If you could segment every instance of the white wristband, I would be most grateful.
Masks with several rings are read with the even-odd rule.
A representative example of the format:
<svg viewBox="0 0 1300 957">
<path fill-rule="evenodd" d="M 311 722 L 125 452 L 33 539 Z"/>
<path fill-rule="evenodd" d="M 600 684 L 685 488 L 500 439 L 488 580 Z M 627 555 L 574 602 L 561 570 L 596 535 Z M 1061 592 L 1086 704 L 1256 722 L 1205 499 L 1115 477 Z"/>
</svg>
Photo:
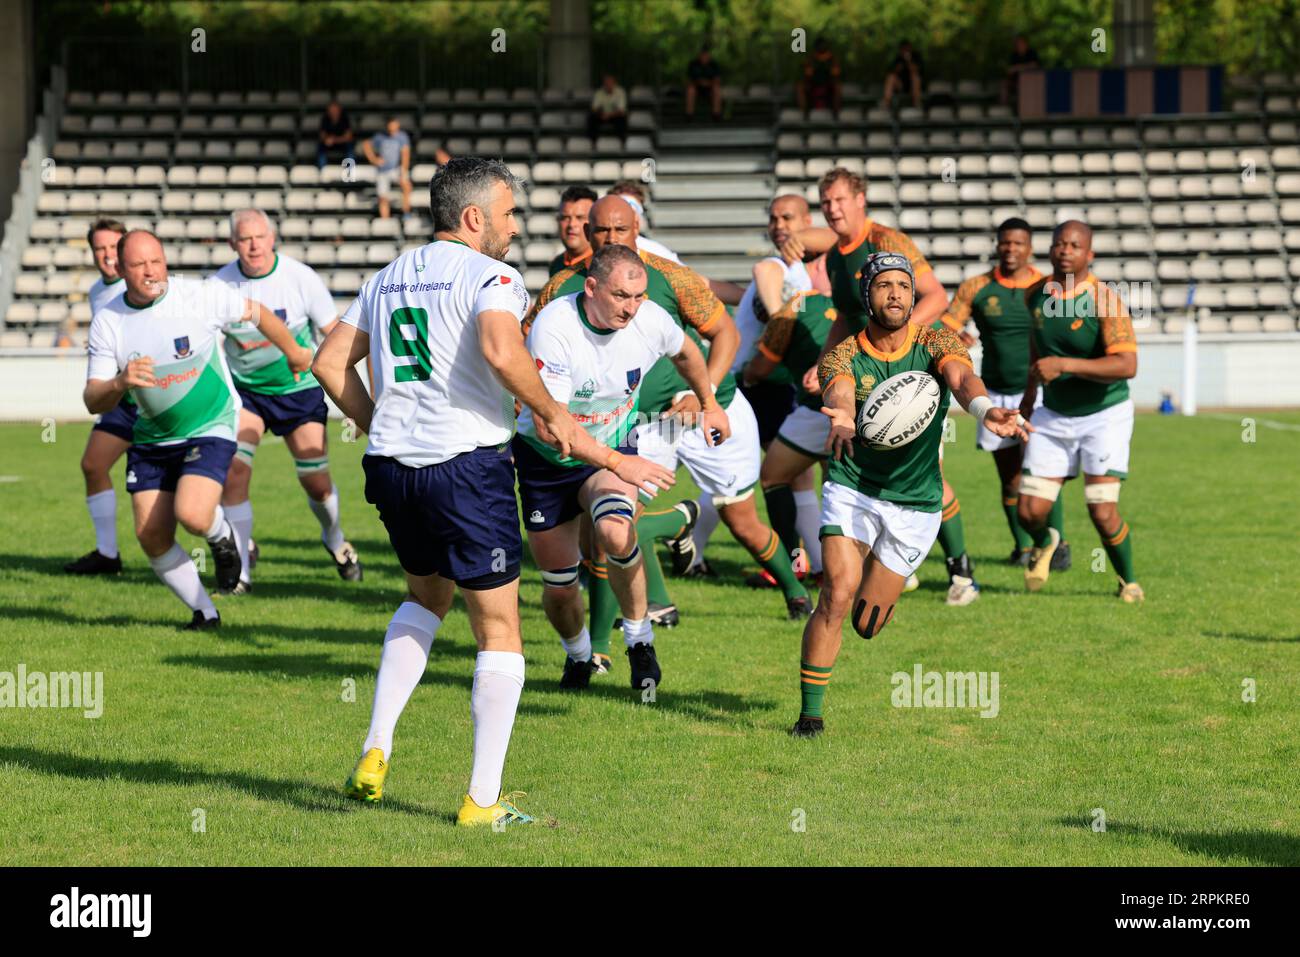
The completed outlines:
<svg viewBox="0 0 1300 957">
<path fill-rule="evenodd" d="M 977 422 L 982 425 L 988 413 L 994 406 L 992 400 L 986 395 L 974 397 L 969 404 L 967 411 L 976 418 Z"/>
</svg>

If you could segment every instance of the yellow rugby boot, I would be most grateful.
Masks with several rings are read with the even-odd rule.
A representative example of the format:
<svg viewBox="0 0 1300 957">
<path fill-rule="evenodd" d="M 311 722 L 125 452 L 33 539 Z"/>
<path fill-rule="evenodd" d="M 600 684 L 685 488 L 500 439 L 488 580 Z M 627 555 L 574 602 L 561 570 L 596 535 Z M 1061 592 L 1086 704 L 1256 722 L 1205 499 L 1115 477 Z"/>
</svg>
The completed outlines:
<svg viewBox="0 0 1300 957">
<path fill-rule="evenodd" d="M 383 787 L 390 765 L 385 759 L 383 751 L 378 748 L 371 748 L 362 756 L 345 785 L 345 795 L 352 799 L 370 802 L 377 802 L 381 800 Z"/>
<path fill-rule="evenodd" d="M 1031 592 L 1038 592 L 1046 582 L 1050 573 L 1051 561 L 1061 541 L 1060 533 L 1054 528 L 1049 528 L 1050 540 L 1048 545 L 1041 548 L 1035 547 L 1031 550 L 1028 564 L 1025 566 L 1024 581 L 1026 589 Z"/>
<path fill-rule="evenodd" d="M 464 798 L 457 816 L 457 825 L 466 827 L 481 826 L 490 826 L 498 830 L 510 825 L 535 823 L 535 818 L 519 810 L 512 801 L 517 797 L 526 796 L 525 792 L 512 792 L 500 796 L 495 804 L 486 808 L 478 806 L 467 793 Z"/>
<path fill-rule="evenodd" d="M 1141 587 L 1135 582 L 1124 582 L 1120 579 L 1120 587 L 1116 595 L 1125 603 L 1139 604 L 1144 601 L 1144 593 Z"/>
</svg>

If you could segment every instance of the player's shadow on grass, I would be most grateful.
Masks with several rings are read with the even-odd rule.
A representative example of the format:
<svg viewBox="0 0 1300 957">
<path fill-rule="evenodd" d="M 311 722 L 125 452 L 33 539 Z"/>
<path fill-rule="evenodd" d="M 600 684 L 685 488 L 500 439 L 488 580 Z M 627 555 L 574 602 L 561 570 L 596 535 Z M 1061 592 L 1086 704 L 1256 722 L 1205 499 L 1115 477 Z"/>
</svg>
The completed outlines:
<svg viewBox="0 0 1300 957">
<path fill-rule="evenodd" d="M 175 655 L 162 658 L 161 664 L 197 668 L 225 674 L 254 675 L 269 678 L 327 678 L 337 681 L 344 678 L 374 680 L 378 665 L 360 665 L 334 660 L 320 654 L 286 654 L 259 653 L 221 656 L 203 655 Z M 455 674 L 426 670 L 420 682 L 460 688 L 468 695 L 473 685 L 472 656 L 466 656 L 467 674 Z M 567 714 L 570 709 L 539 702 L 526 696 L 519 703 L 519 711 L 524 714 L 550 716 Z"/>
<path fill-rule="evenodd" d="M 269 566 L 287 564 L 328 570 L 332 567 L 330 559 L 317 537 L 305 537 L 301 539 L 256 535 L 254 539 L 259 547 L 259 566 L 264 560 Z M 376 539 L 349 539 L 357 550 L 364 571 L 373 570 L 402 577 L 403 572 L 389 542 Z"/>
<path fill-rule="evenodd" d="M 1149 837 L 1168 842 L 1189 853 L 1212 857 L 1226 862 L 1236 859 L 1244 858 L 1257 865 L 1282 866 L 1300 866 L 1300 836 L 1257 830 L 1237 830 L 1220 833 L 1201 831 L 1183 831 L 1146 827 L 1107 820 L 1105 833 L 1096 835 L 1100 840 L 1111 834 Z M 1092 829 L 1090 819 L 1075 817 L 1061 817 L 1055 823 L 1072 828 Z"/>
<path fill-rule="evenodd" d="M 1234 631 L 1230 632 L 1215 630 L 1208 630 L 1200 632 L 1204 637 L 1229 639 L 1255 642 L 1274 643 L 1300 642 L 1300 634 L 1288 637 L 1277 635 L 1267 635 L 1256 633 Z"/>
<path fill-rule="evenodd" d="M 28 767 L 39 773 L 96 782 L 117 779 L 133 783 L 171 785 L 190 787 L 227 787 L 264 800 L 277 802 L 309 811 L 351 813 L 355 803 L 346 799 L 339 790 L 300 780 L 275 779 L 237 771 L 214 770 L 182 765 L 170 760 L 145 760 L 107 759 L 15 746 L 0 746 L 0 764 L 12 763 Z M 444 814 L 385 797 L 380 807 L 403 813 L 442 818 Z"/>
<path fill-rule="evenodd" d="M 528 692 L 535 695 L 539 693 L 559 696 L 561 700 L 569 700 L 578 696 L 594 696 L 631 706 L 679 714 L 703 722 L 727 722 L 742 714 L 758 711 L 772 711 L 778 703 L 770 699 L 749 698 L 726 691 L 706 690 L 677 694 L 672 689 L 656 691 L 654 703 L 643 703 L 641 691 L 633 690 L 620 674 L 615 684 L 599 679 L 593 681 L 585 691 L 575 692 L 561 689 L 555 684 L 538 681 L 528 685 Z"/>
</svg>

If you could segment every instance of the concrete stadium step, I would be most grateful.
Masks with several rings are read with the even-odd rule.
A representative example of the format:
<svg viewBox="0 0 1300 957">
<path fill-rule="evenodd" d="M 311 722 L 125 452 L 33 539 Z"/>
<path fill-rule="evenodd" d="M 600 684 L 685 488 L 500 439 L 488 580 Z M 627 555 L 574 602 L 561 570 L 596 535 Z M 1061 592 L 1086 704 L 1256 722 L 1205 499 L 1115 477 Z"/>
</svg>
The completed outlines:
<svg viewBox="0 0 1300 957">
<path fill-rule="evenodd" d="M 751 175 L 726 181 L 704 176 L 658 178 L 654 186 L 654 197 L 656 205 L 668 201 L 760 200 L 766 202 L 772 194 L 774 184 L 770 177 L 762 175 Z"/>
<path fill-rule="evenodd" d="M 767 219 L 766 202 L 744 201 L 721 203 L 696 201 L 692 202 L 655 202 L 652 225 L 657 229 L 740 226 L 761 226 Z"/>
<path fill-rule="evenodd" d="M 660 150 L 682 149 L 703 149 L 749 147 L 770 149 L 774 146 L 772 129 L 768 127 L 750 127 L 728 128 L 711 127 L 699 128 L 660 129 L 658 136 L 658 146 Z"/>
<path fill-rule="evenodd" d="M 749 152 L 726 154 L 684 152 L 660 152 L 655 167 L 657 177 L 685 175 L 713 175 L 717 176 L 772 173 L 773 167 L 770 154 Z"/>
</svg>

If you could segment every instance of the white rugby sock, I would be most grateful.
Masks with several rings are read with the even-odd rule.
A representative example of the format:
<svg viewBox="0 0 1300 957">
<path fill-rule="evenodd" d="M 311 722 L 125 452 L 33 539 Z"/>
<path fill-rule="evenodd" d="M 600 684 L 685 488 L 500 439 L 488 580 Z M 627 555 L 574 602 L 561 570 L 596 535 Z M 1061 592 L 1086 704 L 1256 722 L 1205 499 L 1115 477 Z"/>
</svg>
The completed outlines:
<svg viewBox="0 0 1300 957">
<path fill-rule="evenodd" d="M 215 505 L 213 524 L 205 534 L 206 540 L 210 543 L 222 540 L 233 532 L 221 504 Z"/>
<path fill-rule="evenodd" d="M 702 563 L 706 546 L 720 521 L 720 516 L 712 501 L 712 496 L 702 492 L 697 501 L 700 509 L 700 514 L 692 534 L 695 545 L 695 554 L 690 568 L 696 567 Z"/>
<path fill-rule="evenodd" d="M 345 540 L 339 521 L 339 497 L 337 487 L 332 485 L 329 496 L 323 501 L 319 502 L 307 495 L 309 506 L 320 524 L 322 529 L 322 539 L 328 548 L 333 552 L 340 548 Z"/>
<path fill-rule="evenodd" d="M 114 489 L 110 489 L 88 496 L 86 502 L 95 533 L 96 549 L 99 553 L 110 559 L 119 555 L 116 532 L 116 498 Z"/>
<path fill-rule="evenodd" d="M 235 532 L 241 561 L 241 581 L 250 582 L 251 578 L 249 559 L 249 543 L 252 537 L 253 525 L 253 511 L 250 499 L 240 503 L 224 507 L 225 515 Z"/>
<path fill-rule="evenodd" d="M 623 636 L 627 647 L 631 648 L 635 644 L 643 643 L 652 645 L 654 640 L 652 625 L 648 617 L 635 621 L 631 621 L 625 618 L 622 625 Z"/>
<path fill-rule="evenodd" d="M 416 602 L 407 601 L 401 604 L 391 620 L 385 634 L 372 709 L 370 729 L 362 750 L 363 754 L 373 748 L 381 748 L 387 760 L 391 753 L 392 739 L 396 723 L 424 673 L 430 651 L 441 622 L 440 618 Z"/>
<path fill-rule="evenodd" d="M 560 639 L 568 657 L 575 662 L 584 662 L 592 658 L 592 648 L 589 630 L 584 626 L 579 634 L 571 639 Z"/>
<path fill-rule="evenodd" d="M 809 490 L 795 491 L 793 495 L 797 510 L 796 521 L 796 528 L 803 542 L 803 546 L 809 565 L 809 573 L 822 572 L 822 550 L 819 537 L 820 529 L 820 508 L 815 490 Z"/>
<path fill-rule="evenodd" d="M 477 656 L 471 702 L 474 731 L 473 765 L 468 792 L 471 799 L 480 807 L 488 807 L 496 803 L 500 795 L 503 770 L 516 711 L 524 683 L 525 662 L 522 654 L 512 652 L 480 651 Z"/>
<path fill-rule="evenodd" d="M 203 586 L 197 569 L 189 555 L 175 542 L 169 551 L 160 556 L 149 558 L 150 565 L 161 580 L 192 610 L 201 611 L 206 619 L 217 618 L 217 610 Z"/>
</svg>

